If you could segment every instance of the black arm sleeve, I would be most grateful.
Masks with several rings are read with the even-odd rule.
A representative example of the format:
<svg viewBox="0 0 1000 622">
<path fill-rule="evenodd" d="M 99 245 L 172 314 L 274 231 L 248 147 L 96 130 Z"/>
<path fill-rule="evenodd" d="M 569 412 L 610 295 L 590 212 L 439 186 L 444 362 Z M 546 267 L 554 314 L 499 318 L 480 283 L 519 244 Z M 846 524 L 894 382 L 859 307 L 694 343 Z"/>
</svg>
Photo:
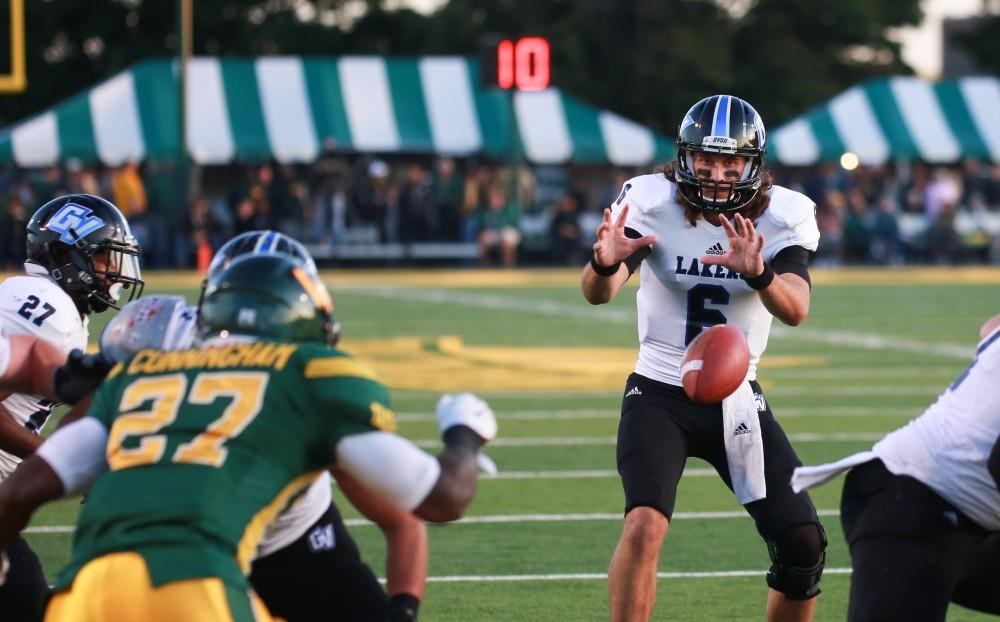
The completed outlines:
<svg viewBox="0 0 1000 622">
<path fill-rule="evenodd" d="M 811 288 L 811 281 L 808 270 L 808 263 L 814 253 L 803 247 L 799 246 L 789 246 L 779 251 L 773 258 L 770 265 L 776 274 L 788 273 L 792 273 L 797 275 L 804 279 Z"/>
<path fill-rule="evenodd" d="M 636 270 L 644 259 L 650 255 L 652 251 L 651 246 L 647 246 L 637 250 L 623 261 L 628 269 L 630 275 Z M 638 239 L 642 237 L 642 234 L 633 229 L 626 227 L 625 232 L 626 236 L 632 239 Z"/>
<path fill-rule="evenodd" d="M 1000 436 L 994 445 L 988 459 L 987 466 L 988 471 L 992 477 L 999 490 L 1000 488 Z"/>
</svg>

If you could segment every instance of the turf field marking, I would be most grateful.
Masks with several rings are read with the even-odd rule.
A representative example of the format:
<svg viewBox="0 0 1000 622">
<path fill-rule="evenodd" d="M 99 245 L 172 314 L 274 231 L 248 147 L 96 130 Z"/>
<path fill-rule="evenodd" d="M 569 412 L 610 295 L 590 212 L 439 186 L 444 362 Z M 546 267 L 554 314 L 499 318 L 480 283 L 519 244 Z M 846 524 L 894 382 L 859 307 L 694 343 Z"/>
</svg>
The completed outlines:
<svg viewBox="0 0 1000 622">
<path fill-rule="evenodd" d="M 439 289 L 417 289 L 393 287 L 348 288 L 356 294 L 434 304 L 459 305 L 482 309 L 584 319 L 618 323 L 635 323 L 635 311 L 631 309 L 594 308 L 581 300 L 579 304 L 570 304 L 553 301 L 527 299 L 508 296 Z M 872 350 L 889 350 L 926 355 L 931 354 L 968 361 L 974 352 L 973 344 L 930 343 L 896 336 L 887 336 L 849 331 L 812 330 L 799 327 L 792 329 L 776 323 L 772 326 L 771 337 L 820 343 L 841 347 L 846 346 Z"/>
<path fill-rule="evenodd" d="M 601 446 L 614 445 L 617 437 L 611 436 L 596 436 L 562 437 L 548 437 L 497 438 L 490 443 L 491 447 L 541 447 L 564 446 Z M 872 433 L 800 433 L 787 435 L 791 441 L 808 443 L 813 442 L 875 441 L 883 439 L 884 434 Z M 436 439 L 420 439 L 413 442 L 421 448 L 441 448 L 441 441 Z"/>
<path fill-rule="evenodd" d="M 451 524 L 496 524 L 544 522 L 622 521 L 623 517 L 622 512 L 610 513 L 533 514 L 511 515 L 490 515 L 465 517 Z M 700 512 L 675 512 L 672 520 L 712 520 L 750 518 L 746 511 L 704 511 Z M 61 525 L 59 526 L 39 526 L 26 528 L 23 533 L 36 534 L 56 534 L 71 533 L 75 530 L 75 526 Z M 361 527 L 376 526 L 373 522 L 361 518 L 345 519 L 345 524 L 350 527 Z M 833 509 L 817 510 L 818 515 L 824 517 L 839 517 L 839 511 Z"/>
<path fill-rule="evenodd" d="M 515 582 L 593 580 L 607 580 L 607 573 L 567 573 L 563 574 L 519 575 L 475 575 L 437 576 L 427 577 L 427 582 L 440 583 L 475 582 Z M 758 570 L 708 571 L 676 572 L 657 572 L 657 579 L 709 578 L 759 577 L 767 571 L 762 569 Z M 823 571 L 825 575 L 836 574 L 851 574 L 851 568 L 828 568 Z"/>
<path fill-rule="evenodd" d="M 919 407 L 840 407 L 814 406 L 816 407 L 798 408 L 782 407 L 776 414 L 778 419 L 790 417 L 858 417 L 885 416 L 912 417 L 922 414 L 923 408 Z M 621 414 L 618 410 L 585 409 L 567 410 L 527 410 L 504 412 L 497 412 L 498 421 L 541 421 L 599 419 L 619 419 Z M 397 412 L 397 422 L 436 422 L 436 415 L 413 411 Z"/>
</svg>

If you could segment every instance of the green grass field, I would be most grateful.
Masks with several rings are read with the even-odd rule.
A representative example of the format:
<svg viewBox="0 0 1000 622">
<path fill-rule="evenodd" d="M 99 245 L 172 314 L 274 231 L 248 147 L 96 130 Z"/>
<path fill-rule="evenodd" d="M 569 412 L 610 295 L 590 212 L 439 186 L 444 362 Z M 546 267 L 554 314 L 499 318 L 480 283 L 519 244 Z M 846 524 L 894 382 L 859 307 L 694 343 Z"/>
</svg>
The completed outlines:
<svg viewBox="0 0 1000 622">
<path fill-rule="evenodd" d="M 488 400 L 499 416 L 501 437 L 488 451 L 500 468 L 500 476 L 482 481 L 466 522 L 431 529 L 430 580 L 420 619 L 430 622 L 607 620 L 606 570 L 621 528 L 622 492 L 615 472 L 614 447 L 620 395 L 637 350 L 633 289 L 608 306 L 590 307 L 579 294 L 576 271 L 536 272 L 344 272 L 327 274 L 344 330 L 344 347 L 367 360 L 393 389 L 401 433 L 429 448 L 437 447 L 432 408 L 441 391 L 474 390 Z M 919 414 L 968 363 L 982 321 L 1000 311 L 1000 271 L 907 270 L 903 271 L 816 273 L 811 318 L 800 328 L 775 327 L 760 377 L 774 410 L 804 462 L 813 464 L 864 449 L 885 433 Z M 656 620 L 760 620 L 766 593 L 763 573 L 769 563 L 765 546 L 731 494 L 701 460 L 692 460 L 681 483 L 675 518 L 661 556 Z M 814 491 L 830 540 L 827 569 L 816 620 L 844 620 L 851 567 L 837 514 L 841 480 Z M 35 515 L 29 536 L 51 579 L 66 560 L 79 501 L 69 500 L 48 506 Z M 384 550 L 381 534 L 343 502 L 342 507 L 369 563 L 381 573 Z M 196 294 L 195 276 L 150 275 L 147 292 Z M 948 620 L 983 620 L 984 616 L 954 607 Z M 95 336 L 104 322 L 98 317 L 92 326 Z"/>
</svg>

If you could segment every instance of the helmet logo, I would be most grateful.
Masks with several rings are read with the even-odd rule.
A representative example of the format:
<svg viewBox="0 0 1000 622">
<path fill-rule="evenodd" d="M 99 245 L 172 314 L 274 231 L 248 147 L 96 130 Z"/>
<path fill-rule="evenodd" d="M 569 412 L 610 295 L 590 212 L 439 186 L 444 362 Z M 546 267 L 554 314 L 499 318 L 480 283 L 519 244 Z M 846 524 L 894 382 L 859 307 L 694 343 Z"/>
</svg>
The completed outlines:
<svg viewBox="0 0 1000 622">
<path fill-rule="evenodd" d="M 60 241 L 67 244 L 72 245 L 78 240 L 99 229 L 106 224 L 104 220 L 94 215 L 92 210 L 74 203 L 67 203 L 54 214 L 46 225 L 48 229 L 60 234 Z"/>
<path fill-rule="evenodd" d="M 731 153 L 735 153 L 737 147 L 737 143 L 736 139 L 726 136 L 711 135 L 703 137 L 702 146 L 705 150 L 710 150 Z"/>
<path fill-rule="evenodd" d="M 240 308 L 237 317 L 237 323 L 240 327 L 249 328 L 256 326 L 257 322 L 257 311 L 253 308 Z"/>
<path fill-rule="evenodd" d="M 686 114 L 679 128 L 679 132 L 683 132 L 687 128 L 696 123 L 694 119 L 690 114 Z"/>
</svg>

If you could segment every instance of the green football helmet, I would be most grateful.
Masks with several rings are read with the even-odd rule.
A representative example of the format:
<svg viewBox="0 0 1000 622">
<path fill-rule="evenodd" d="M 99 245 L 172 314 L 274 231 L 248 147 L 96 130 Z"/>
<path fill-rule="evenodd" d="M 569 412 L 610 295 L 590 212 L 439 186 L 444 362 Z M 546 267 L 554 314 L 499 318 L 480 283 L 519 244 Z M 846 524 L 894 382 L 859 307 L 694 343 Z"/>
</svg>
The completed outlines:
<svg viewBox="0 0 1000 622">
<path fill-rule="evenodd" d="M 199 334 L 203 339 L 217 336 L 246 335 L 275 338 L 290 341 L 312 341 L 334 345 L 339 337 L 340 328 L 333 316 L 333 306 L 327 289 L 318 278 L 308 272 L 292 257 L 276 254 L 272 255 L 249 255 L 238 258 L 208 281 L 199 314 Z"/>
</svg>

